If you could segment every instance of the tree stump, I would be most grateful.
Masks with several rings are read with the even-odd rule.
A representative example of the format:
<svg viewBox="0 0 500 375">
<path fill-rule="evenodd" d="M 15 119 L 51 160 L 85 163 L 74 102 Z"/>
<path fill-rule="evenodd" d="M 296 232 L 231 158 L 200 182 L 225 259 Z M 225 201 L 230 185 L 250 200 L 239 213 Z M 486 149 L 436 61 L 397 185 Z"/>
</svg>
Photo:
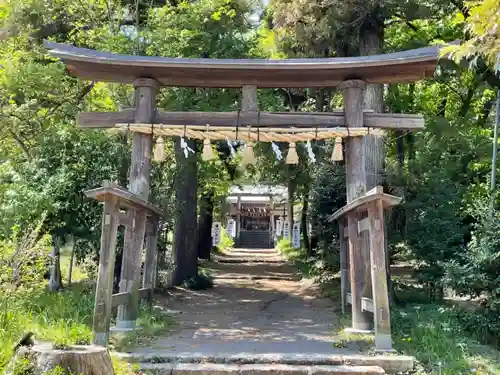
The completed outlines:
<svg viewBox="0 0 500 375">
<path fill-rule="evenodd" d="M 16 373 L 15 368 L 17 363 L 21 363 L 21 359 L 27 359 L 34 374 L 41 375 L 55 368 L 59 368 L 72 374 L 97 375 L 114 375 L 114 371 L 110 355 L 105 347 L 90 345 L 72 345 L 65 349 L 54 349 L 52 343 L 39 343 L 30 348 L 24 347 L 20 348 L 7 368 L 7 373 Z"/>
</svg>

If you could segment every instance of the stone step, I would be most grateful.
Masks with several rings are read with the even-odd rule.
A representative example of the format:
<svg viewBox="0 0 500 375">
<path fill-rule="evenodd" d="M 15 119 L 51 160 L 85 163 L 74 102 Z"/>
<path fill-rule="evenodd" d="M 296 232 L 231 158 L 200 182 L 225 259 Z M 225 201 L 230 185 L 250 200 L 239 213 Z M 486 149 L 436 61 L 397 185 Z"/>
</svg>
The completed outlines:
<svg viewBox="0 0 500 375">
<path fill-rule="evenodd" d="M 248 241 L 240 241 L 238 245 L 242 248 L 253 249 L 258 249 L 267 248 L 271 249 L 272 245 L 267 241 L 266 241 L 246 240 Z"/>
<path fill-rule="evenodd" d="M 331 366 L 283 365 L 285 364 L 248 364 L 244 365 L 228 364 L 192 364 L 142 363 L 139 367 L 145 374 L 158 375 L 289 375 L 370 375 L 379 375 L 386 374 L 384 370 L 378 366 L 349 366 L 345 365 Z"/>
<path fill-rule="evenodd" d="M 238 258 L 223 258 L 221 257 L 216 259 L 217 262 L 222 263 L 237 263 L 242 264 L 249 263 L 254 264 L 258 263 L 267 264 L 285 264 L 284 260 L 282 259 L 272 259 L 258 258 L 248 257 L 242 258 L 244 257 Z"/>
<path fill-rule="evenodd" d="M 228 253 L 230 253 L 235 251 L 239 253 L 258 254 L 279 254 L 279 253 L 276 249 L 272 248 L 251 249 L 240 248 L 232 250 Z"/>
<path fill-rule="evenodd" d="M 215 355 L 211 355 L 199 353 L 185 353 L 157 352 L 155 353 L 116 353 L 117 356 L 131 363 L 139 363 L 140 366 L 147 365 L 163 364 L 166 365 L 192 364 L 243 365 L 282 365 L 316 367 L 361 367 L 365 368 L 374 367 L 378 367 L 389 374 L 403 373 L 412 370 L 414 365 L 415 357 L 391 354 L 387 355 L 340 354 L 266 353 L 267 354 L 244 353 L 232 354 L 226 353 L 222 353 Z"/>
<path fill-rule="evenodd" d="M 247 275 L 227 274 L 218 275 L 214 276 L 214 280 L 219 280 L 223 281 L 230 280 L 258 280 L 289 281 L 299 281 L 303 278 L 300 276 L 280 276 L 258 275 Z"/>
</svg>

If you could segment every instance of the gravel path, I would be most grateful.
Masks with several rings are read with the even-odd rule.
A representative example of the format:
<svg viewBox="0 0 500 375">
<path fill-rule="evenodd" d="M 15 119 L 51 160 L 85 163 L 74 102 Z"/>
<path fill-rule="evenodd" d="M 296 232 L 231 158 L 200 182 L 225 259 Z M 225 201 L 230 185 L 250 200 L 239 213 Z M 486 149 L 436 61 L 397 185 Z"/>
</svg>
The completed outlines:
<svg viewBox="0 0 500 375">
<path fill-rule="evenodd" d="M 234 253 L 218 257 L 218 261 L 207 264 L 215 278 L 215 287 L 205 291 L 194 291 L 175 289 L 160 301 L 164 308 L 174 313 L 180 324 L 169 336 L 160 338 L 151 346 L 136 349 L 133 353 L 152 354 L 178 354 L 195 353 L 205 355 L 232 355 L 240 353 L 259 354 L 279 353 L 283 354 L 298 353 L 333 354 L 350 353 L 358 351 L 356 343 L 344 348 L 335 347 L 338 319 L 335 315 L 332 302 L 319 296 L 317 286 L 310 280 L 301 280 L 294 268 L 283 260 L 276 252 L 245 250 L 239 249 Z"/>
</svg>

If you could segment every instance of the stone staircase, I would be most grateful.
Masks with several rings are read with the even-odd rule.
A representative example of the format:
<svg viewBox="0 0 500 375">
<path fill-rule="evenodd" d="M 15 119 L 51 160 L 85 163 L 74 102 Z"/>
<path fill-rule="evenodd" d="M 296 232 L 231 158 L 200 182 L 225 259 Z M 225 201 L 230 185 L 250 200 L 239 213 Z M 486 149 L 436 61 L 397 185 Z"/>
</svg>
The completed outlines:
<svg viewBox="0 0 500 375">
<path fill-rule="evenodd" d="M 271 364 L 249 364 L 245 365 L 223 364 L 149 364 L 149 366 L 141 366 L 141 370 L 146 374 L 157 375 L 219 375 L 225 374 L 230 375 L 324 375 L 381 375 L 386 373 L 380 366 L 346 366 L 342 365 L 334 366 L 317 366 L 295 365 Z"/>
<path fill-rule="evenodd" d="M 136 356 L 123 353 L 120 357 L 138 365 L 142 373 L 154 375 L 206 375 L 210 374 L 245 375 L 287 375 L 376 375 L 405 373 L 413 368 L 414 358 L 405 356 L 367 355 L 332 355 L 316 354 L 263 354 L 259 355 L 247 353 L 241 353 L 237 355 L 220 354 L 215 356 L 198 355 L 194 353 L 184 353 L 165 355 L 156 355 Z"/>
<path fill-rule="evenodd" d="M 322 302 L 310 298 L 315 295 L 308 280 L 302 280 L 293 267 L 274 249 L 251 249 L 239 248 L 222 255 L 215 255 L 212 264 L 207 265 L 214 278 L 216 287 L 208 293 L 182 294 L 180 299 L 175 299 L 175 293 L 169 297 L 172 307 L 183 312 L 179 317 L 181 327 L 146 350 L 127 353 L 114 353 L 120 358 L 136 365 L 144 375 L 334 375 L 374 375 L 407 373 L 413 368 L 414 358 L 406 356 L 365 353 L 349 346 L 338 348 L 321 338 L 324 321 Z M 315 322 L 311 328 L 306 322 L 311 320 Z M 304 310 L 304 300 L 310 300 Z"/>
<path fill-rule="evenodd" d="M 254 249 L 264 249 L 273 248 L 273 245 L 270 240 L 270 235 L 268 231 L 241 231 L 239 240 L 237 244 L 237 248 Z"/>
</svg>

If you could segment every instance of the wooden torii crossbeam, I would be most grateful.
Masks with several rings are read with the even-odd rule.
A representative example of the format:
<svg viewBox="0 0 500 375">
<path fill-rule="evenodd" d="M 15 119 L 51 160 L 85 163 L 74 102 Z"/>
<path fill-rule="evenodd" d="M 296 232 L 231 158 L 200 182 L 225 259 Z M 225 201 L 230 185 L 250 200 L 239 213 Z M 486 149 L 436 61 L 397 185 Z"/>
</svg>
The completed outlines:
<svg viewBox="0 0 500 375">
<path fill-rule="evenodd" d="M 156 111 L 155 115 L 151 124 L 161 124 L 183 126 L 200 126 L 204 127 L 208 124 L 212 127 L 240 127 L 243 132 L 246 127 L 262 128 L 279 127 L 284 129 L 291 128 L 333 128 L 345 126 L 345 119 L 343 111 L 327 113 L 319 112 L 261 112 L 257 111 L 223 112 L 174 112 Z M 412 114 L 391 114 L 375 113 L 371 111 L 363 111 L 364 126 L 373 128 L 398 129 L 417 129 L 425 127 L 423 116 Z M 83 128 L 114 128 L 116 124 L 134 124 L 135 109 L 128 109 L 117 112 L 81 112 L 78 117 L 78 125 Z"/>
<path fill-rule="evenodd" d="M 381 114 L 363 110 L 366 84 L 386 84 L 419 80 L 433 75 L 439 55 L 438 46 L 380 55 L 342 58 L 314 58 L 277 60 L 255 59 L 194 59 L 123 55 L 97 51 L 62 44 L 45 42 L 45 46 L 51 55 L 61 60 L 72 75 L 87 80 L 133 84 L 136 92 L 135 108 L 112 113 L 80 113 L 78 123 L 81 128 L 130 129 L 133 135 L 131 164 L 128 191 L 144 201 L 148 202 L 152 146 L 155 129 L 168 135 L 178 135 L 179 126 L 190 130 L 193 138 L 206 137 L 208 145 L 211 138 L 200 133 L 207 124 L 213 128 L 226 128 L 229 133 L 236 135 L 240 129 L 261 129 L 264 133 L 274 128 L 272 137 L 288 132 L 291 146 L 296 140 L 290 134 L 302 134 L 300 139 L 305 140 L 318 128 L 328 136 L 345 137 L 345 163 L 348 207 L 376 185 L 374 176 L 378 175 L 376 156 L 369 153 L 365 141 L 368 135 L 377 137 L 382 129 L 418 129 L 424 126 L 423 118 L 417 115 Z M 260 112 L 258 108 L 257 88 L 323 88 L 334 87 L 343 91 L 344 107 L 343 112 L 317 113 L 290 113 Z M 157 92 L 163 86 L 226 88 L 242 88 L 241 112 L 159 112 L 156 107 Z M 136 256 L 142 249 L 144 215 L 136 213 L 132 220 L 136 225 L 128 226 L 125 235 L 122 278 L 120 282 L 120 293 L 130 292 L 130 297 L 126 296 L 128 304 L 118 311 L 117 326 L 134 329 L 137 316 L 135 307 L 139 298 L 138 286 L 141 266 Z M 383 258 L 384 251 L 381 247 L 380 228 L 382 220 L 381 206 L 386 199 L 377 192 L 368 199 L 377 198 L 367 205 L 372 247 L 377 262 Z M 375 322 L 384 322 L 388 308 L 380 315 L 375 309 L 387 299 L 387 289 L 380 280 L 384 279 L 385 269 L 378 268 L 374 303 Z M 353 328 L 366 328 L 370 323 L 361 310 L 360 295 L 355 293 L 352 298 Z M 104 219 L 101 241 L 102 245 L 99 277 L 107 280 L 105 263 L 109 258 L 106 248 L 112 240 Z M 377 348 L 390 348 L 390 338 L 384 325 L 376 327 Z M 367 273 L 355 250 L 351 259 L 351 269 L 360 270 L 359 279 L 366 279 Z M 94 334 L 94 343 L 106 345 L 107 336 Z M 104 214 L 116 209 L 105 203 Z M 100 312 L 96 295 L 95 322 Z M 256 140 L 249 130 L 249 140 Z M 220 136 L 225 130 L 218 130 Z"/>
</svg>

